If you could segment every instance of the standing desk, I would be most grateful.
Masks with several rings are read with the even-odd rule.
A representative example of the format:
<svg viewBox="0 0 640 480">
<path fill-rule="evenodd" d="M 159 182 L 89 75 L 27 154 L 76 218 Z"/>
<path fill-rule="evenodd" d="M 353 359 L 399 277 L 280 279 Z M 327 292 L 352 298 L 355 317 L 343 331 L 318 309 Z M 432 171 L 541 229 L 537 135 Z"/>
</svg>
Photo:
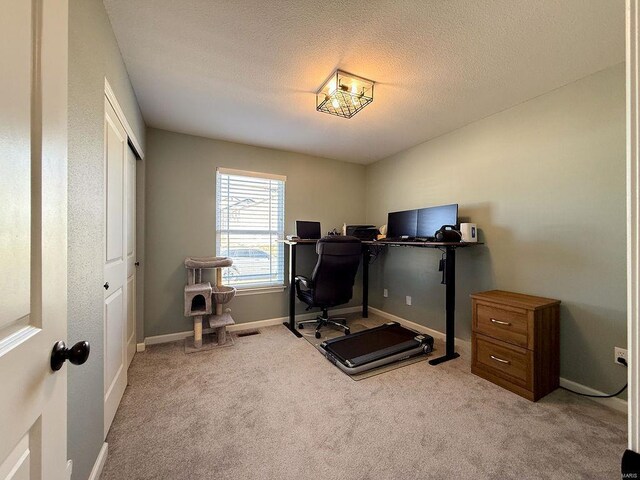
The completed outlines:
<svg viewBox="0 0 640 480">
<path fill-rule="evenodd" d="M 369 265 L 372 247 L 399 246 L 439 249 L 445 251 L 445 315 L 446 321 L 445 344 L 445 355 L 428 361 L 432 365 L 436 365 L 456 358 L 460 356 L 455 350 L 455 255 L 456 249 L 481 245 L 481 242 L 474 243 L 456 242 L 436 242 L 402 241 L 395 242 L 379 241 L 362 241 L 363 246 L 362 307 L 362 318 L 368 318 L 368 305 Z M 289 247 L 289 321 L 283 323 L 297 338 L 303 337 L 295 327 L 295 295 L 296 259 L 298 245 L 315 245 L 318 240 L 296 239 L 298 240 L 279 240 Z"/>
</svg>

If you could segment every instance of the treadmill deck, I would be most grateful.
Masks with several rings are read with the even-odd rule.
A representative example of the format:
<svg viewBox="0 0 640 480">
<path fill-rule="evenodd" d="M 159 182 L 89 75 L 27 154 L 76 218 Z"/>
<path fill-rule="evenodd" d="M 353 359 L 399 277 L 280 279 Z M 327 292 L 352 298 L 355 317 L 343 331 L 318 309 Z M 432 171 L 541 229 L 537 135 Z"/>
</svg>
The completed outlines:
<svg viewBox="0 0 640 480">
<path fill-rule="evenodd" d="M 388 322 L 383 325 L 352 334 L 328 340 L 322 343 L 320 347 L 326 358 L 348 374 L 354 374 L 424 353 L 430 353 L 433 349 L 433 339 L 430 335 L 420 333 L 402 326 L 397 322 Z"/>
</svg>

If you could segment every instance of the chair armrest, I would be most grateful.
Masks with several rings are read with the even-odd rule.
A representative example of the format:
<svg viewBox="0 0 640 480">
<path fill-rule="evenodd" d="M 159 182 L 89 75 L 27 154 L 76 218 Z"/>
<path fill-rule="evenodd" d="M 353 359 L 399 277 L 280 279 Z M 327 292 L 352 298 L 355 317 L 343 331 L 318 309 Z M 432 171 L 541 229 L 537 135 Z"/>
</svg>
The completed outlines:
<svg viewBox="0 0 640 480">
<path fill-rule="evenodd" d="M 308 278 L 304 276 L 296 276 L 295 279 L 295 284 L 296 294 L 299 298 L 302 288 L 301 290 L 301 284 L 308 290 L 313 288 L 313 284 L 311 280 Z"/>
<path fill-rule="evenodd" d="M 304 285 L 305 288 L 309 289 L 313 288 L 313 283 L 309 278 L 300 275 L 295 277 L 295 283 L 297 288 L 299 288 L 300 284 Z"/>
</svg>

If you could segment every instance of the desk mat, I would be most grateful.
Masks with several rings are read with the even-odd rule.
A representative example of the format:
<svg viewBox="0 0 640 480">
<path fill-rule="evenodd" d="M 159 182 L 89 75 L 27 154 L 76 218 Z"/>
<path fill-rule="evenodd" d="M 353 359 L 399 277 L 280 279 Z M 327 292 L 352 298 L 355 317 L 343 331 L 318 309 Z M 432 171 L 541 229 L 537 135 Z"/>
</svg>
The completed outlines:
<svg viewBox="0 0 640 480">
<path fill-rule="evenodd" d="M 412 364 L 428 360 L 434 353 L 428 355 L 418 355 L 414 357 L 385 365 L 366 371 L 351 375 L 338 369 L 354 380 L 358 381 Z M 319 339 L 315 339 L 315 326 L 311 325 L 305 325 L 304 329 L 298 330 L 306 340 L 316 348 L 322 357 L 323 361 L 327 361 L 325 356 L 320 348 L 320 344 L 326 340 L 344 335 L 342 331 L 333 328 L 329 326 L 325 327 L 321 330 L 322 337 Z M 336 317 L 343 317 L 347 318 L 347 323 L 352 333 L 375 327 L 388 322 L 388 320 L 379 316 L 370 313 L 368 318 L 364 318 L 359 314 L 336 315 Z"/>
</svg>

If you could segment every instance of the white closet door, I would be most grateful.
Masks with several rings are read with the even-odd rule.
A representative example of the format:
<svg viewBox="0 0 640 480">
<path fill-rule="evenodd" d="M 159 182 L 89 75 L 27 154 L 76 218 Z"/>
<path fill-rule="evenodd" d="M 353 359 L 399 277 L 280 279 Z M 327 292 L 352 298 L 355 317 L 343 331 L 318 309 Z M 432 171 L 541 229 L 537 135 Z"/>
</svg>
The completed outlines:
<svg viewBox="0 0 640 480">
<path fill-rule="evenodd" d="M 104 258 L 104 432 L 105 437 L 110 427 L 127 384 L 127 363 L 126 345 L 127 315 L 126 275 L 127 271 L 125 189 L 128 145 L 126 132 L 109 101 L 105 98 L 105 214 L 106 232 Z"/>
<path fill-rule="evenodd" d="M 129 366 L 136 352 L 136 159 L 135 155 L 130 147 L 127 148 L 126 169 L 126 191 L 125 195 L 126 201 L 126 257 L 127 271 L 126 288 L 127 310 L 126 343 L 127 355 L 127 367 Z"/>
</svg>

